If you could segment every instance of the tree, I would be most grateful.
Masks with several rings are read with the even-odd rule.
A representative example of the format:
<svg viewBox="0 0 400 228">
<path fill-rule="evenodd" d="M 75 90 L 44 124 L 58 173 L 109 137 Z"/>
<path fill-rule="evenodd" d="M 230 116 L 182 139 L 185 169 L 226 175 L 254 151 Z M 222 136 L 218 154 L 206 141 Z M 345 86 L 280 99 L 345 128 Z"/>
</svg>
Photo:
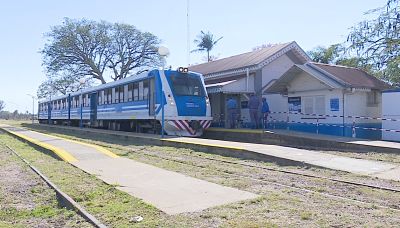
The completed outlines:
<svg viewBox="0 0 400 228">
<path fill-rule="evenodd" d="M 5 104 L 3 100 L 0 100 L 0 112 L 5 108 Z"/>
<path fill-rule="evenodd" d="M 64 71 L 63 74 L 59 75 L 54 75 L 50 77 L 40 85 L 37 91 L 37 96 L 39 99 L 52 97 L 53 96 L 60 95 L 60 94 L 64 95 L 69 93 L 78 91 L 83 88 L 90 87 L 93 83 L 93 79 L 91 78 L 85 78 L 85 83 L 83 84 L 80 83 L 80 76 L 68 75 Z"/>
<path fill-rule="evenodd" d="M 157 52 L 160 41 L 157 37 L 150 33 L 146 32 L 141 32 L 131 25 L 117 23 L 113 25 L 111 41 L 111 57 L 108 66 L 113 71 L 114 75 L 111 77 L 115 80 L 121 79 L 127 77 L 132 70 L 136 69 L 138 73 L 151 67 L 157 66 L 161 66 L 162 62 L 161 57 Z"/>
<path fill-rule="evenodd" d="M 374 19 L 361 22 L 352 28 L 347 40 L 350 43 L 349 48 L 360 56 L 368 61 L 376 70 L 380 71 L 381 77 L 385 80 L 396 84 L 400 84 L 400 4 L 400 0 L 388 0 L 387 4 L 383 7 L 372 10 L 366 13 L 371 15 L 375 14 L 377 15 Z"/>
<path fill-rule="evenodd" d="M 377 75 L 379 73 L 374 70 L 372 65 L 368 63 L 366 59 L 359 57 L 350 55 L 349 53 L 343 44 L 335 44 L 328 47 L 319 46 L 310 51 L 306 52 L 314 62 L 329 64 L 341 65 L 346 66 L 358 68 L 362 69 L 369 73 L 373 75 Z"/>
<path fill-rule="evenodd" d="M 50 32 L 45 35 L 48 39 L 44 47 L 41 51 L 43 59 L 42 65 L 46 68 L 47 80 L 41 85 L 38 94 L 42 95 L 55 92 L 64 93 L 76 90 L 80 88 L 76 83 L 80 78 L 84 78 L 88 81 L 93 82 L 91 78 L 103 84 L 106 83 L 105 75 L 111 75 L 111 78 L 115 80 L 121 79 L 150 67 L 158 66 L 161 64 L 161 60 L 157 53 L 158 46 L 160 41 L 157 37 L 148 32 L 144 33 L 138 30 L 134 26 L 117 23 L 113 24 L 103 21 L 97 22 L 84 19 L 76 20 L 65 18 L 63 24 L 52 27 Z M 53 90 L 41 91 L 41 89 L 49 89 Z M 52 83 L 56 83 L 51 86 L 48 85 Z"/>
<path fill-rule="evenodd" d="M 193 50 L 192 52 L 205 51 L 207 52 L 207 61 L 209 62 L 213 60 L 210 57 L 210 52 L 215 46 L 218 42 L 218 41 L 222 39 L 224 37 L 217 38 L 219 39 L 214 39 L 214 35 L 209 32 L 205 33 L 202 30 L 201 32 L 194 41 L 196 44 L 198 48 L 198 49 Z"/>
<path fill-rule="evenodd" d="M 333 44 L 335 45 L 332 45 L 327 48 L 320 46 L 317 47 L 312 50 L 307 52 L 307 53 L 314 62 L 324 63 L 328 64 L 328 63 L 332 64 L 336 64 L 337 60 L 343 55 L 344 55 L 344 49 L 342 45 L 338 44 Z"/>
<path fill-rule="evenodd" d="M 50 32 L 46 36 L 48 37 L 48 41 L 41 52 L 43 56 L 43 64 L 45 67 L 48 75 L 59 74 L 63 72 L 67 74 L 79 76 L 81 77 L 90 76 L 101 81 L 102 84 L 106 83 L 103 74 L 106 68 L 108 62 L 111 57 L 109 49 L 110 43 L 110 39 L 108 35 L 110 28 L 110 24 L 103 22 L 98 23 L 93 21 L 84 20 L 73 20 L 66 17 L 62 25 L 52 27 Z"/>
</svg>

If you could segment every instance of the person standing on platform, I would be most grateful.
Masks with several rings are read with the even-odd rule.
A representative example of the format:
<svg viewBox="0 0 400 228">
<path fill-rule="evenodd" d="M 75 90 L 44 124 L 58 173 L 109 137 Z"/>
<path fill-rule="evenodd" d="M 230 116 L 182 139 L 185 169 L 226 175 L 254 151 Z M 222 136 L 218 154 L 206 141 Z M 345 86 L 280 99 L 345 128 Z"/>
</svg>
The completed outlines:
<svg viewBox="0 0 400 228">
<path fill-rule="evenodd" d="M 227 108 L 228 116 L 229 128 L 235 128 L 236 112 L 237 107 L 237 103 L 235 99 L 232 97 L 230 97 L 227 102 Z"/>
<path fill-rule="evenodd" d="M 253 94 L 252 94 L 249 101 L 249 110 L 250 114 L 251 124 L 252 129 L 257 129 L 259 126 L 259 119 L 258 115 L 260 103 L 259 98 Z"/>
<path fill-rule="evenodd" d="M 267 101 L 266 98 L 262 98 L 262 107 L 261 109 L 263 121 L 263 128 L 266 129 L 268 124 L 268 116 L 270 112 L 269 106 Z"/>
</svg>

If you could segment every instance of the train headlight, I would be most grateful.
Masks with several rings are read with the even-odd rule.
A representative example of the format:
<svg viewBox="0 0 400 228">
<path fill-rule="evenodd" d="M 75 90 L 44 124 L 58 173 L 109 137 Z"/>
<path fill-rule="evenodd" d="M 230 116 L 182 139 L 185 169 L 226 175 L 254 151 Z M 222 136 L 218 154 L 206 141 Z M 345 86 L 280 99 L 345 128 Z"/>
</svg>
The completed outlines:
<svg viewBox="0 0 400 228">
<path fill-rule="evenodd" d="M 168 99 L 168 101 L 170 105 L 175 105 L 175 103 L 174 103 L 172 98 L 169 94 Z"/>
<path fill-rule="evenodd" d="M 183 67 L 179 67 L 178 70 L 178 72 L 183 73 L 188 73 L 188 71 L 189 73 L 188 68 Z"/>
<path fill-rule="evenodd" d="M 209 106 L 210 104 L 209 98 L 207 96 L 206 98 L 206 105 Z"/>
</svg>

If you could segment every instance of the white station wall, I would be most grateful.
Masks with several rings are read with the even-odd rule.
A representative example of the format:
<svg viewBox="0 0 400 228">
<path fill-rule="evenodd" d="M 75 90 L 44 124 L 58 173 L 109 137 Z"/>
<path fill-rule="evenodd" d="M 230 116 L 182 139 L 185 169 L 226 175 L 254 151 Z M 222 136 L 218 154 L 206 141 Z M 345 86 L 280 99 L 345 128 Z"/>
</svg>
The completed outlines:
<svg viewBox="0 0 400 228">
<path fill-rule="evenodd" d="M 400 91 L 395 91 L 391 92 L 386 92 L 382 93 L 382 118 L 398 119 L 400 120 L 400 107 L 399 103 L 400 99 Z M 385 129 L 400 130 L 400 121 L 396 121 L 385 120 L 383 121 L 382 122 L 382 128 Z M 396 141 L 400 141 L 400 133 L 396 132 L 389 132 L 383 131 L 382 134 L 382 139 L 385 140 Z"/>
</svg>

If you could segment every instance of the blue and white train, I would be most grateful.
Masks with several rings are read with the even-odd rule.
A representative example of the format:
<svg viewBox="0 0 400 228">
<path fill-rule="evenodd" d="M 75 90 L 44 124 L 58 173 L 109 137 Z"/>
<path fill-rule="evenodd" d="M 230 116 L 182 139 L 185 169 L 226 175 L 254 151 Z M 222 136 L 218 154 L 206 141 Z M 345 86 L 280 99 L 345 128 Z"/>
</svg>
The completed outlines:
<svg viewBox="0 0 400 228">
<path fill-rule="evenodd" d="M 57 124 L 79 126 L 77 125 L 116 130 L 155 133 L 161 132 L 162 104 L 164 104 L 164 131 L 169 135 L 196 137 L 202 135 L 203 131 L 209 127 L 212 119 L 209 101 L 202 75 L 194 72 L 188 72 L 187 68 L 179 68 L 179 70 L 154 70 L 109 83 L 85 89 L 81 91 L 39 102 L 39 109 L 38 118 L 40 123 Z"/>
</svg>

